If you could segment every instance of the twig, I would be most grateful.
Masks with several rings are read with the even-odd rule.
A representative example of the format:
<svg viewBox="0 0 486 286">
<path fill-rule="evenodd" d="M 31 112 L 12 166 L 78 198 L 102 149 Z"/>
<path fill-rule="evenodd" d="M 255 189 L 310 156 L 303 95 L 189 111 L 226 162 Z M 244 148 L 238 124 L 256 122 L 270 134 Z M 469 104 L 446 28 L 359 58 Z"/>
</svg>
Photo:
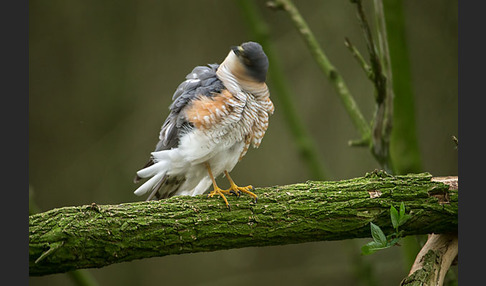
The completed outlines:
<svg viewBox="0 0 486 286">
<path fill-rule="evenodd" d="M 348 38 L 345 38 L 345 46 L 349 49 L 353 56 L 358 62 L 360 66 L 371 81 L 374 81 L 374 74 L 372 69 L 368 64 L 359 51 L 351 42 Z"/>
<path fill-rule="evenodd" d="M 40 255 L 34 262 L 35 264 L 39 263 L 50 255 L 54 253 L 64 245 L 64 241 L 58 241 L 60 242 L 55 242 L 51 244 L 47 245 L 50 247 Z"/>
<path fill-rule="evenodd" d="M 393 88 L 393 129 L 391 133 L 390 146 L 390 157 L 398 159 L 393 161 L 393 167 L 396 174 L 402 174 L 418 172 L 422 171 L 421 155 L 417 138 L 413 88 L 409 54 L 407 46 L 406 27 L 405 14 L 404 10 L 405 2 L 398 0 L 392 0 L 388 1 L 381 1 L 380 6 L 380 18 L 385 20 L 386 26 L 386 30 L 383 24 L 377 24 L 377 29 L 388 31 L 385 38 L 389 51 L 389 60 L 385 58 L 383 61 L 385 65 L 389 62 L 392 76 L 388 76 L 390 82 L 388 87 Z M 379 32 L 378 37 L 383 33 Z"/>
<path fill-rule="evenodd" d="M 271 88 L 272 96 L 276 96 L 279 104 L 287 124 L 297 146 L 299 153 L 310 170 L 313 179 L 320 180 L 324 180 L 328 178 L 329 170 L 319 158 L 317 149 L 314 141 L 307 131 L 298 114 L 295 108 L 295 101 L 288 86 L 279 61 L 272 43 L 270 39 L 269 29 L 252 0 L 239 0 L 238 3 L 241 11 L 252 35 L 264 48 L 266 54 L 270 62 L 268 75 L 272 84 Z"/>
<path fill-rule="evenodd" d="M 352 1 L 358 5 L 358 15 L 364 31 L 371 62 L 371 68 L 367 65 L 360 54 L 351 44 L 347 39 L 346 44 L 365 71 L 367 76 L 372 79 L 375 86 L 375 100 L 377 103 L 377 107 L 371 129 L 365 120 L 354 99 L 341 76 L 334 67 L 320 47 L 312 32 L 291 0 L 276 0 L 268 3 L 268 6 L 275 9 L 281 9 L 287 12 L 315 59 L 321 69 L 330 80 L 336 90 L 342 101 L 355 126 L 360 133 L 362 138 L 358 140 L 350 141 L 350 145 L 355 146 L 370 146 L 373 155 L 383 168 L 389 172 L 393 171 L 391 159 L 389 152 L 389 143 L 392 124 L 392 96 L 388 96 L 392 89 L 387 87 L 387 78 L 384 73 L 380 58 L 365 16 L 360 0 Z"/>
<path fill-rule="evenodd" d="M 378 43 L 378 47 L 380 59 L 381 64 L 384 75 L 388 80 L 387 88 L 392 91 L 392 84 L 388 84 L 392 82 L 392 73 L 391 64 L 387 38 L 388 40 L 385 18 L 384 10 L 382 0 L 374 0 L 375 16 L 375 20 L 377 33 Z M 390 96 L 390 92 L 389 90 L 385 96 Z"/>
<path fill-rule="evenodd" d="M 360 22 L 361 27 L 363 31 L 365 40 L 367 45 L 368 52 L 370 56 L 371 68 L 374 74 L 373 81 L 375 88 L 375 99 L 378 104 L 381 104 L 385 99 L 387 95 L 386 92 L 386 86 L 387 80 L 382 70 L 382 65 L 381 60 L 368 23 L 362 4 L 361 0 L 357 0 L 353 2 L 355 2 L 357 6 L 357 15 Z"/>
<path fill-rule="evenodd" d="M 354 1 L 357 7 L 357 15 L 364 33 L 371 64 L 371 68 L 374 75 L 372 79 L 375 87 L 375 91 L 376 111 L 373 120 L 371 141 L 372 139 L 371 150 L 373 155 L 383 168 L 389 172 L 393 172 L 393 168 L 389 149 L 389 145 L 392 127 L 393 97 L 393 91 L 391 83 L 391 69 L 389 61 L 388 48 L 386 41 L 386 28 L 384 24 L 384 15 L 380 0 L 375 0 L 375 16 L 377 24 L 377 31 L 380 49 L 375 43 L 362 4 L 361 0 Z"/>
<path fill-rule="evenodd" d="M 391 122 L 393 115 L 393 128 L 389 137 L 389 155 L 393 159 L 393 170 L 395 174 L 402 174 L 413 173 L 422 171 L 420 154 L 417 140 L 416 129 L 413 92 L 410 67 L 410 61 L 408 56 L 405 25 L 405 18 L 403 8 L 404 4 L 401 0 L 381 1 L 378 2 L 374 0 L 375 18 L 379 49 L 384 72 L 386 72 L 388 80 L 387 88 L 392 89 L 387 98 L 393 99 L 388 102 L 390 107 L 387 107 L 390 113 L 384 116 Z M 407 267 L 411 266 L 422 245 L 418 242 L 417 238 L 408 237 L 403 240 L 402 249 Z"/>
<path fill-rule="evenodd" d="M 370 137 L 370 128 L 363 116 L 353 97 L 343 79 L 336 69 L 331 63 L 319 45 L 314 35 L 303 18 L 300 13 L 294 5 L 291 0 L 275 0 L 267 3 L 267 6 L 276 9 L 282 9 L 288 13 L 297 30 L 304 40 L 321 70 L 329 79 L 336 91 L 353 123 L 361 135 L 363 141 L 368 141 Z"/>
<path fill-rule="evenodd" d="M 458 138 L 456 136 L 452 136 L 452 139 L 455 145 L 455 149 L 457 150 L 458 148 Z"/>
<path fill-rule="evenodd" d="M 390 142 L 393 123 L 393 104 L 394 98 L 393 81 L 388 41 L 387 31 L 385 21 L 385 17 L 382 0 L 374 0 L 375 14 L 379 48 L 379 54 L 381 57 L 382 71 L 385 78 L 385 96 L 383 105 L 385 110 L 383 117 L 379 119 L 384 121 L 381 125 L 381 140 L 383 145 L 385 145 L 382 156 L 389 171 L 392 172 L 394 168 L 391 160 L 390 149 Z M 379 154 L 381 150 L 377 150 Z"/>
</svg>

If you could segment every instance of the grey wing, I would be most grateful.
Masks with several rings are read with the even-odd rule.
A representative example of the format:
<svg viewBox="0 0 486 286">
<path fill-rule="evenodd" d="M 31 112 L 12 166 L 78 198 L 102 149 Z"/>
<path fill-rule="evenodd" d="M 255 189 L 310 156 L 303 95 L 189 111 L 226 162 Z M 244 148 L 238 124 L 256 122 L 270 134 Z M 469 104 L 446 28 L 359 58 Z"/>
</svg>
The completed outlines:
<svg viewBox="0 0 486 286">
<path fill-rule="evenodd" d="M 211 64 L 207 66 L 197 66 L 186 76 L 186 80 L 179 85 L 172 98 L 173 102 L 169 108 L 170 109 L 170 113 L 163 125 L 159 137 L 159 141 L 156 147 L 155 151 L 167 150 L 178 146 L 179 140 L 181 134 L 188 131 L 194 127 L 186 120 L 185 115 L 181 111 L 184 107 L 198 95 L 211 96 L 216 92 L 220 92 L 224 87 L 222 83 L 216 75 L 216 71 L 219 65 L 215 64 Z"/>
<path fill-rule="evenodd" d="M 210 64 L 206 66 L 197 66 L 186 76 L 186 80 L 179 85 L 172 97 L 173 101 L 169 108 L 170 112 L 169 115 L 162 126 L 159 136 L 159 141 L 156 146 L 154 152 L 171 149 L 178 146 L 181 135 L 188 132 L 193 128 L 192 124 L 187 121 L 182 111 L 183 108 L 197 96 L 201 95 L 206 96 L 211 96 L 225 88 L 223 84 L 216 75 L 216 71 L 220 65 L 216 64 Z M 151 157 L 148 162 L 144 167 L 148 167 L 154 163 Z M 136 176 L 134 180 L 136 182 L 140 181 L 140 177 Z"/>
</svg>

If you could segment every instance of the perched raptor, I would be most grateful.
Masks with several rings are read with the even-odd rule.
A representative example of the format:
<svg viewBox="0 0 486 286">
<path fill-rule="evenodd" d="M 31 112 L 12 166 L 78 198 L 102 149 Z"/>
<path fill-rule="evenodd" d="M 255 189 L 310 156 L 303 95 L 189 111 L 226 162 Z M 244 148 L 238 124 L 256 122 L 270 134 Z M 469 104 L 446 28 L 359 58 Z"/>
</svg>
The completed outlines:
<svg viewBox="0 0 486 286">
<path fill-rule="evenodd" d="M 212 183 L 213 189 L 208 196 L 220 195 L 229 209 L 229 205 L 225 195 L 246 193 L 256 200 L 257 196 L 252 191 L 252 186 L 240 187 L 235 184 L 229 174 L 246 153 L 250 145 L 258 148 L 267 129 L 269 116 L 274 112 L 274 107 L 265 81 L 268 67 L 268 60 L 260 44 L 253 42 L 247 42 L 231 48 L 223 63 L 196 67 L 186 76 L 186 80 L 180 84 L 173 96 L 173 101 L 169 108 L 170 112 L 161 129 L 158 143 L 147 164 L 137 172 L 135 183 L 144 178 L 150 178 L 134 192 L 137 196 L 149 193 L 147 200 L 160 199 L 178 195 L 196 195 L 204 193 Z M 216 183 L 215 178 L 224 173 L 231 186 L 226 190 L 219 188 Z"/>
</svg>

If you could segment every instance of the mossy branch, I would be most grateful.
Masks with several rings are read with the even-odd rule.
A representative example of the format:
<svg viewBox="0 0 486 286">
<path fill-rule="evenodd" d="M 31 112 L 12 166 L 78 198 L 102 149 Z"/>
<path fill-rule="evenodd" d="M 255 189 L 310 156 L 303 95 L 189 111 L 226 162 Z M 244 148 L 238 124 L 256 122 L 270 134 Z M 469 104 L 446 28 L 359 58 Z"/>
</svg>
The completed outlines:
<svg viewBox="0 0 486 286">
<path fill-rule="evenodd" d="M 409 276 L 402 280 L 400 285 L 404 286 L 425 285 L 443 285 L 447 273 L 451 265 L 455 262 L 457 263 L 458 251 L 458 232 L 453 233 L 431 234 L 428 235 L 428 240 L 417 255 L 409 273 Z M 458 190 L 458 182 L 457 177 L 440 177 L 438 178 L 433 178 L 432 181 L 442 182 L 448 185 L 450 190 Z"/>
<path fill-rule="evenodd" d="M 401 228 L 405 235 L 457 232 L 458 222 L 458 190 L 452 190 L 444 183 L 433 181 L 431 174 L 420 174 L 401 176 L 391 176 L 383 172 L 372 172 L 363 177 L 339 181 L 312 181 L 292 185 L 258 188 L 254 191 L 259 197 L 257 204 L 246 197 L 229 197 L 232 210 L 228 212 L 223 201 L 215 198 L 181 196 L 159 201 L 128 203 L 113 205 L 90 205 L 60 208 L 29 216 L 29 274 L 36 276 L 57 273 L 84 268 L 97 268 L 120 262 L 165 255 L 201 252 L 255 246 L 283 245 L 314 241 L 337 240 L 370 237 L 369 223 L 374 222 L 385 231 L 393 231 L 389 216 L 390 205 L 398 206 L 403 201 L 412 216 Z"/>
<path fill-rule="evenodd" d="M 99 285 L 95 278 L 85 269 L 79 269 L 65 273 L 70 277 L 74 285 L 83 286 L 97 286 Z M 29 184 L 29 216 L 41 212 L 40 209 L 36 203 L 34 197 L 34 193 L 33 189 Z M 58 243 L 53 243 L 49 245 L 49 250 L 45 252 L 40 256 L 36 259 L 36 263 L 38 263 L 45 257 L 52 252 L 56 250 L 64 244 L 63 240 L 62 242 Z"/>
</svg>

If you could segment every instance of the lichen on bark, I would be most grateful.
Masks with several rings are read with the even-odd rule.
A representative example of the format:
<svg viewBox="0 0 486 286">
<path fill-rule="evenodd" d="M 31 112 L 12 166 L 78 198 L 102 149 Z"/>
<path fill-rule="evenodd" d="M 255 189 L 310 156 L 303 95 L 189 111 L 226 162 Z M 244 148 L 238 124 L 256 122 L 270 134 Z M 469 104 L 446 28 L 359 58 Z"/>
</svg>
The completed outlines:
<svg viewBox="0 0 486 286">
<path fill-rule="evenodd" d="M 291 244 L 313 241 L 336 240 L 370 237 L 369 223 L 374 222 L 386 232 L 394 231 L 389 218 L 390 205 L 398 206 L 403 201 L 412 216 L 401 228 L 405 235 L 452 232 L 457 231 L 458 193 L 442 183 L 431 181 L 432 176 L 426 173 L 401 176 L 393 176 L 380 172 L 372 172 L 363 177 L 338 181 L 311 181 L 291 185 L 256 188 L 255 193 L 259 196 L 257 204 L 247 197 L 228 197 L 232 208 L 228 211 L 223 201 L 203 196 L 189 197 L 184 196 L 158 201 L 127 203 L 115 205 L 90 205 L 59 208 L 29 216 L 29 275 L 43 275 L 85 268 L 101 267 L 115 263 L 157 256 L 219 250 L 234 248 Z M 447 193 L 448 201 L 440 204 L 436 194 Z"/>
</svg>

